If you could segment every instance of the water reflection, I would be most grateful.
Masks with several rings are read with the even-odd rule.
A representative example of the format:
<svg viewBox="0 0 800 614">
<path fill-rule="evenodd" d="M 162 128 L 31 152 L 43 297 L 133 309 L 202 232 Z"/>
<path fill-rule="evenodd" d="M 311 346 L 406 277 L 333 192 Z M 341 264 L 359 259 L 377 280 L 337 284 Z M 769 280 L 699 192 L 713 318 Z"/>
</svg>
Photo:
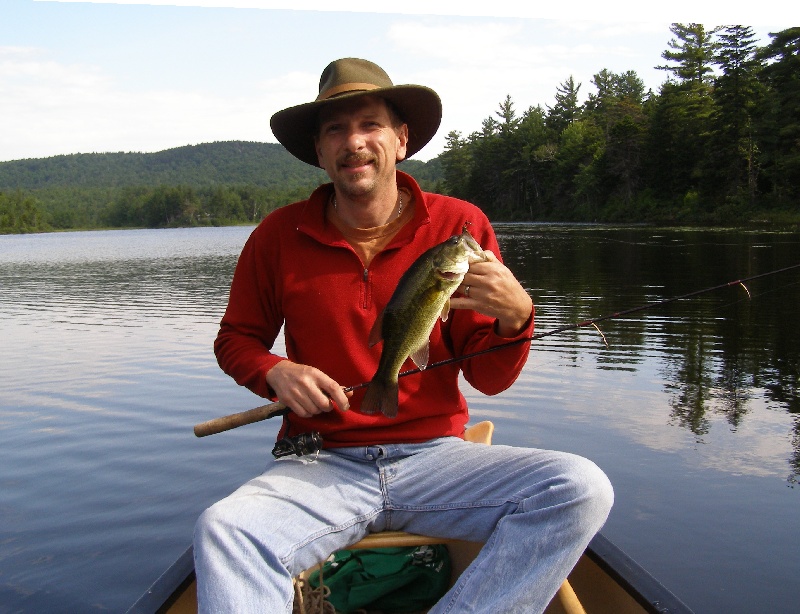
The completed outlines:
<svg viewBox="0 0 800 614">
<path fill-rule="evenodd" d="M 669 418 L 703 442 L 720 419 L 735 433 L 748 420 L 769 422 L 767 412 L 779 410 L 793 416 L 783 439 L 791 441 L 792 451 L 788 463 L 789 483 L 794 483 L 800 471 L 800 427 L 797 390 L 799 341 L 793 306 L 800 300 L 800 269 L 751 281 L 746 288 L 734 286 L 617 320 L 600 323 L 602 334 L 590 328 L 563 333 L 536 343 L 569 358 L 574 364 L 588 353 L 596 355 L 596 369 L 637 371 L 646 361 L 657 361 L 671 410 Z M 795 234 L 766 232 L 686 231 L 654 231 L 647 229 L 552 226 L 533 233 L 528 226 L 499 225 L 500 242 L 508 264 L 516 271 L 537 302 L 537 327 L 540 331 L 658 301 L 741 278 L 761 274 L 800 262 L 800 244 Z M 753 405 L 763 400 L 766 410 L 754 412 Z"/>
</svg>

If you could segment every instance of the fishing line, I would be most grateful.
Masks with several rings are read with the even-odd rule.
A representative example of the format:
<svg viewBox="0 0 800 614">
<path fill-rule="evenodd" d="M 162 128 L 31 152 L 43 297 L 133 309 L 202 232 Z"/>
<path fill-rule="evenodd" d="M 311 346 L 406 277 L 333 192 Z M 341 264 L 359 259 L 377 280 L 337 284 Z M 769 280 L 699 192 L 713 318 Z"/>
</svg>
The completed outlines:
<svg viewBox="0 0 800 614">
<path fill-rule="evenodd" d="M 570 324 L 565 325 L 528 337 L 521 338 L 474 352 L 432 363 L 424 368 L 414 368 L 399 373 L 398 378 L 415 374 L 432 369 L 453 364 L 506 348 L 541 339 L 549 336 L 590 326 L 597 328 L 597 323 L 618 318 L 642 311 L 665 305 L 715 291 L 739 285 L 743 286 L 750 297 L 750 292 L 745 283 L 757 279 L 800 268 L 800 263 L 783 268 L 730 281 L 725 283 L 660 300 L 624 310 Z M 343 389 L 347 392 L 356 390 L 368 386 L 370 381 Z"/>
<path fill-rule="evenodd" d="M 528 337 L 516 339 L 474 352 L 432 363 L 424 368 L 415 368 L 399 373 L 397 378 L 404 377 L 439 367 L 453 364 L 506 348 L 540 339 L 563 332 L 575 330 L 589 326 L 593 326 L 599 330 L 598 323 L 609 320 L 616 319 L 635 313 L 738 285 L 743 285 L 747 290 L 746 282 L 800 268 L 800 263 L 783 268 L 750 276 L 699 290 L 649 303 L 636 307 L 562 326 Z M 196 425 L 194 429 L 196 437 L 202 437 L 266 419 L 275 416 L 284 415 L 290 411 L 283 403 L 276 402 L 270 404 L 215 419 Z M 370 381 L 343 389 L 346 393 L 368 386 Z"/>
</svg>

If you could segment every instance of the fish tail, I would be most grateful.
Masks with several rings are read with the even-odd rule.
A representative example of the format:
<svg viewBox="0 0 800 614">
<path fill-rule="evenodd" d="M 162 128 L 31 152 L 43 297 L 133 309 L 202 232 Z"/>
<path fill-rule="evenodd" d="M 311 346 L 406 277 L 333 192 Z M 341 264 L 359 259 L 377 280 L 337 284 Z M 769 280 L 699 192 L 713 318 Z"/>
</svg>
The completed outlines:
<svg viewBox="0 0 800 614">
<path fill-rule="evenodd" d="M 398 403 L 399 387 L 397 381 L 382 381 L 373 379 L 368 386 L 360 407 L 362 413 L 369 414 L 373 414 L 379 411 L 389 418 L 395 418 L 398 412 Z"/>
</svg>

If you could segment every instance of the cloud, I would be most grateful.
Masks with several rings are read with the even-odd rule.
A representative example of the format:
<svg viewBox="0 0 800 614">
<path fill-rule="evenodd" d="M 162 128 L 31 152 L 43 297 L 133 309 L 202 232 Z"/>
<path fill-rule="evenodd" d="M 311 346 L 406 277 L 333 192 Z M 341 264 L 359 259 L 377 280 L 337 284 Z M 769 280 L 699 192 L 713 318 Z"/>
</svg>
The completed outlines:
<svg viewBox="0 0 800 614">
<path fill-rule="evenodd" d="M 267 107 L 279 104 L 297 88 L 266 84 L 262 96 L 213 94 L 201 90 L 138 88 L 132 91 L 97 66 L 62 63 L 40 48 L 0 48 L 0 89 L 4 94 L 0 99 L 0 150 L 12 150 L 14 159 L 49 156 L 56 152 L 153 151 L 181 145 L 220 140 L 269 140 L 271 136 L 268 126 Z"/>
<path fill-rule="evenodd" d="M 594 90 L 591 81 L 594 74 L 605 68 L 614 71 L 636 70 L 647 86 L 656 89 L 663 79 L 651 69 L 659 59 L 659 44 L 665 44 L 669 35 L 668 26 L 664 25 L 659 39 L 653 39 L 653 24 L 629 25 L 625 38 L 615 38 L 616 26 L 599 27 L 595 24 L 586 24 L 580 31 L 576 22 L 567 23 L 497 20 L 473 20 L 458 22 L 420 18 L 399 18 L 387 29 L 387 39 L 396 51 L 395 56 L 404 58 L 408 70 L 401 72 L 402 82 L 423 83 L 434 88 L 442 96 L 444 115 L 441 130 L 418 157 L 425 159 L 441 152 L 448 132 L 458 130 L 464 135 L 480 129 L 482 120 L 495 114 L 507 94 L 511 97 L 519 116 L 530 107 L 552 105 L 558 86 L 572 76 L 581 85 L 580 94 L 584 100 Z M 649 41 L 650 49 L 633 48 L 643 39 Z"/>
<path fill-rule="evenodd" d="M 293 71 L 274 78 L 264 80 L 259 83 L 258 88 L 261 93 L 261 98 L 259 104 L 265 117 L 264 121 L 268 121 L 272 114 L 282 109 L 309 101 L 318 90 L 319 82 L 319 75 L 306 72 Z"/>
<path fill-rule="evenodd" d="M 514 62 L 518 58 L 524 57 L 527 48 L 516 42 L 523 29 L 522 24 L 505 22 L 483 22 L 445 23 L 430 24 L 423 20 L 402 20 L 393 23 L 388 29 L 387 38 L 403 53 L 411 54 L 421 59 L 427 59 L 431 61 L 442 60 L 453 66 L 460 66 L 478 69 L 495 66 L 500 62 Z"/>
</svg>

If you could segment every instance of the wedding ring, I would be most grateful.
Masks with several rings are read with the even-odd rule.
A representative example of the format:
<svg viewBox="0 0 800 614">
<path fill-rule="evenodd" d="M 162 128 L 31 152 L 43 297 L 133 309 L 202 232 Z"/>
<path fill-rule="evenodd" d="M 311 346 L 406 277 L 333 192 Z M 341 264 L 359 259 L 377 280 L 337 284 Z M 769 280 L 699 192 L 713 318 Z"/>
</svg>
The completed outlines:
<svg viewBox="0 0 800 614">
<path fill-rule="evenodd" d="M 469 297 L 470 287 L 471 286 L 467 285 L 464 290 L 464 295 L 465 297 Z"/>
</svg>

